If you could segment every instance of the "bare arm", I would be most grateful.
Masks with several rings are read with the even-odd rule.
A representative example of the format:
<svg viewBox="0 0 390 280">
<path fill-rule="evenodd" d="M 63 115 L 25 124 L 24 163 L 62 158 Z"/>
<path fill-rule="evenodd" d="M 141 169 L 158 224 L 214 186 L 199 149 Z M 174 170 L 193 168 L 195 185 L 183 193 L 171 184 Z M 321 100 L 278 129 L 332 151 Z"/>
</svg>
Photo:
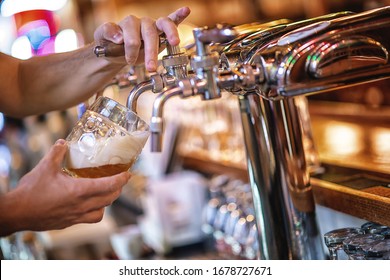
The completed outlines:
<svg viewBox="0 0 390 280">
<path fill-rule="evenodd" d="M 164 32 L 172 45 L 177 45 L 179 41 L 176 25 L 183 21 L 190 12 L 188 8 L 182 8 L 167 16 L 155 21 L 149 18 L 138 18 L 134 16 L 128 16 L 117 24 L 107 23 L 97 28 L 95 35 L 95 41 L 105 40 L 125 45 L 125 58 L 108 59 L 98 58 L 93 54 L 94 43 L 74 51 L 70 52 L 39 57 L 34 57 L 27 60 L 20 60 L 0 53 L 0 75 L 1 79 L 0 86 L 0 111 L 10 116 L 19 117 L 35 114 L 39 114 L 54 110 L 64 109 L 75 105 L 87 99 L 106 84 L 127 64 L 133 65 L 144 60 L 147 70 L 152 71 L 156 70 L 158 49 L 158 34 Z M 143 39 L 145 51 L 141 50 L 141 40 Z"/>
<path fill-rule="evenodd" d="M 64 53 L 32 58 L 24 61 L 13 58 L 4 54 L 0 54 L 0 74 L 3 80 L 0 84 L 0 110 L 6 114 L 17 117 L 43 113 L 53 110 L 64 109 L 74 105 L 85 100 L 110 80 L 125 64 L 111 63 L 104 59 L 100 59 L 94 56 L 92 44 L 75 51 Z"/>
</svg>

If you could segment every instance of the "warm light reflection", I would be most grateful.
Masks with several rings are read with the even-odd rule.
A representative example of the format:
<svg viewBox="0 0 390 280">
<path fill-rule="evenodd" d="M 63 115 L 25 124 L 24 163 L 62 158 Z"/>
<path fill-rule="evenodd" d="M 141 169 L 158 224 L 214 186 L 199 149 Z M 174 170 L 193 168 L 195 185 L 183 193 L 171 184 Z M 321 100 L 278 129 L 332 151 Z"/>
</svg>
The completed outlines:
<svg viewBox="0 0 390 280">
<path fill-rule="evenodd" d="M 340 122 L 329 122 L 325 128 L 325 140 L 327 148 L 333 153 L 344 156 L 348 156 L 358 154 L 364 147 L 363 138 L 363 131 L 361 127 L 352 124 Z"/>
<path fill-rule="evenodd" d="M 55 51 L 56 53 L 72 51 L 78 48 L 78 38 L 76 32 L 72 29 L 65 29 L 58 33 L 55 39 Z"/>
<path fill-rule="evenodd" d="M 28 59 L 32 57 L 32 50 L 30 41 L 27 36 L 21 36 L 14 41 L 11 48 L 11 55 L 14 57 L 21 59 Z"/>
<path fill-rule="evenodd" d="M 381 161 L 385 160 L 386 162 L 390 162 L 390 129 L 386 128 L 374 128 L 372 131 L 372 149 L 373 151 Z"/>
<path fill-rule="evenodd" d="M 46 10 L 53 11 L 58 10 L 64 7 L 68 0 L 54 0 L 56 1 L 48 0 L 4 0 L 1 6 L 1 16 L 7 17 L 20 12 L 32 10 Z"/>
</svg>

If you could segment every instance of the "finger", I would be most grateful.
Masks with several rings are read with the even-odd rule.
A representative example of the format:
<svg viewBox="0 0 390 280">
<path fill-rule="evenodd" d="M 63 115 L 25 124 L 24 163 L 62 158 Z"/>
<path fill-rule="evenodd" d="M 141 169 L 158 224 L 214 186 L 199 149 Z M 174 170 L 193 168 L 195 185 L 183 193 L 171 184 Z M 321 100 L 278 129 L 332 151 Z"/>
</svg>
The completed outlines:
<svg viewBox="0 0 390 280">
<path fill-rule="evenodd" d="M 112 176 L 90 179 L 92 178 L 73 178 L 74 180 L 78 180 L 78 184 L 80 185 L 78 189 L 81 191 L 80 196 L 86 197 L 90 197 L 100 195 L 106 195 L 111 193 L 115 193 L 121 190 L 123 186 L 127 183 L 131 176 L 131 175 L 128 171 Z"/>
<path fill-rule="evenodd" d="M 191 12 L 189 8 L 190 7 L 183 7 L 168 15 L 168 16 L 176 25 L 180 24 L 190 13 Z"/>
<path fill-rule="evenodd" d="M 168 17 L 162 17 L 164 18 L 160 18 L 156 21 L 156 25 L 158 29 L 164 33 L 165 33 L 167 39 L 169 43 L 170 44 L 174 46 L 178 45 L 180 42 L 180 40 L 176 24 Z"/>
<path fill-rule="evenodd" d="M 94 210 L 84 214 L 76 219 L 75 223 L 97 223 L 101 221 L 103 219 L 104 213 L 105 208 L 99 208 L 101 209 Z"/>
<path fill-rule="evenodd" d="M 52 163 L 55 166 L 61 166 L 64 158 L 67 151 L 67 144 L 65 140 L 64 139 L 60 139 L 56 141 L 56 142 L 51 148 L 44 158 L 44 160 L 45 160 Z"/>
<path fill-rule="evenodd" d="M 144 43 L 145 59 L 145 64 L 147 71 L 151 72 L 156 71 L 157 65 L 158 54 L 159 46 L 159 41 L 158 32 L 155 25 L 154 21 L 151 19 L 146 17 L 141 19 L 141 32 Z"/>
<path fill-rule="evenodd" d="M 136 63 L 139 53 L 141 46 L 141 29 L 140 25 L 141 25 L 140 19 L 134 16 L 129 16 L 122 20 L 119 24 L 123 32 L 124 39 L 125 53 L 125 57 L 128 64 L 133 65 Z"/>
<path fill-rule="evenodd" d="M 177 10 L 166 17 L 159 18 L 156 22 L 156 25 L 159 30 L 165 33 L 169 43 L 174 46 L 179 44 L 180 40 L 179 35 L 177 29 L 177 25 L 181 23 L 190 13 L 190 9 L 188 7 L 184 7 Z"/>
<path fill-rule="evenodd" d="M 121 189 L 119 189 L 115 191 L 104 195 L 96 195 L 88 198 L 84 198 L 82 202 L 78 205 L 80 213 L 85 213 L 99 209 L 106 207 L 112 204 L 119 197 L 121 193 Z"/>
<path fill-rule="evenodd" d="M 116 24 L 114 23 L 109 22 L 103 24 L 97 28 L 94 34 L 94 38 L 96 42 L 101 42 L 99 41 L 106 40 L 111 41 L 117 44 L 122 44 L 123 42 L 123 36 L 121 28 Z"/>
</svg>

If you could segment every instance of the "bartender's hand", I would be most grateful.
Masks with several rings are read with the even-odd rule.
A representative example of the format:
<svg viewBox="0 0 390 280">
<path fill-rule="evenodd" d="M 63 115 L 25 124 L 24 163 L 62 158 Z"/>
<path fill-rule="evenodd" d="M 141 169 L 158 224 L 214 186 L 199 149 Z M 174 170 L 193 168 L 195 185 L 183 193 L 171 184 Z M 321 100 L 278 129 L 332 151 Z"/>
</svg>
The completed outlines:
<svg viewBox="0 0 390 280">
<path fill-rule="evenodd" d="M 12 212 L 12 221 L 2 221 L 5 225 L 1 231 L 0 235 L 5 235 L 22 230 L 32 230 L 36 231 L 60 229 L 79 223 L 93 223 L 98 222 L 102 219 L 104 212 L 104 208 L 112 203 L 120 195 L 122 188 L 130 178 L 130 172 L 124 172 L 114 176 L 94 179 L 84 178 L 74 178 L 66 174 L 62 170 L 62 162 L 67 150 L 66 140 L 59 140 L 52 147 L 48 154 L 42 159 L 34 169 L 23 177 L 16 188 L 12 191 L 6 194 L 8 206 L 13 208 L 7 209 L 10 216 Z"/>
<path fill-rule="evenodd" d="M 180 41 L 177 28 L 177 25 L 183 21 L 190 13 L 190 9 L 188 7 L 184 7 L 177 10 L 166 17 L 162 17 L 156 20 L 146 17 L 139 18 L 132 15 L 128 16 L 117 24 L 109 22 L 102 25 L 97 28 L 94 34 L 94 38 L 97 45 L 103 40 L 107 40 L 117 44 L 124 44 L 125 48 L 125 59 L 128 64 L 133 65 L 142 61 L 145 61 L 145 66 L 148 71 L 156 71 L 158 54 L 160 52 L 159 45 L 159 34 L 164 33 L 169 43 L 174 46 L 178 45 Z M 109 58 L 112 61 L 123 63 L 123 58 Z M 141 50 L 141 39 L 144 43 L 144 48 Z"/>
</svg>

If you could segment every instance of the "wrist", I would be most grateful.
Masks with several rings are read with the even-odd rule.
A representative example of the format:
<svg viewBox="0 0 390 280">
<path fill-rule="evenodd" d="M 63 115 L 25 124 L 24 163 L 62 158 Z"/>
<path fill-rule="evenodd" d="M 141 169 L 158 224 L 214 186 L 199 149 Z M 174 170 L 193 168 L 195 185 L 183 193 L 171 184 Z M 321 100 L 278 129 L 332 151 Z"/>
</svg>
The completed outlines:
<svg viewBox="0 0 390 280">
<path fill-rule="evenodd" d="M 17 196 L 15 194 L 15 190 L 14 190 L 0 196 L 0 236 L 6 236 L 19 231 L 23 230 L 23 225 L 21 215 L 21 211 L 20 210 L 24 208 L 18 202 Z"/>
</svg>

